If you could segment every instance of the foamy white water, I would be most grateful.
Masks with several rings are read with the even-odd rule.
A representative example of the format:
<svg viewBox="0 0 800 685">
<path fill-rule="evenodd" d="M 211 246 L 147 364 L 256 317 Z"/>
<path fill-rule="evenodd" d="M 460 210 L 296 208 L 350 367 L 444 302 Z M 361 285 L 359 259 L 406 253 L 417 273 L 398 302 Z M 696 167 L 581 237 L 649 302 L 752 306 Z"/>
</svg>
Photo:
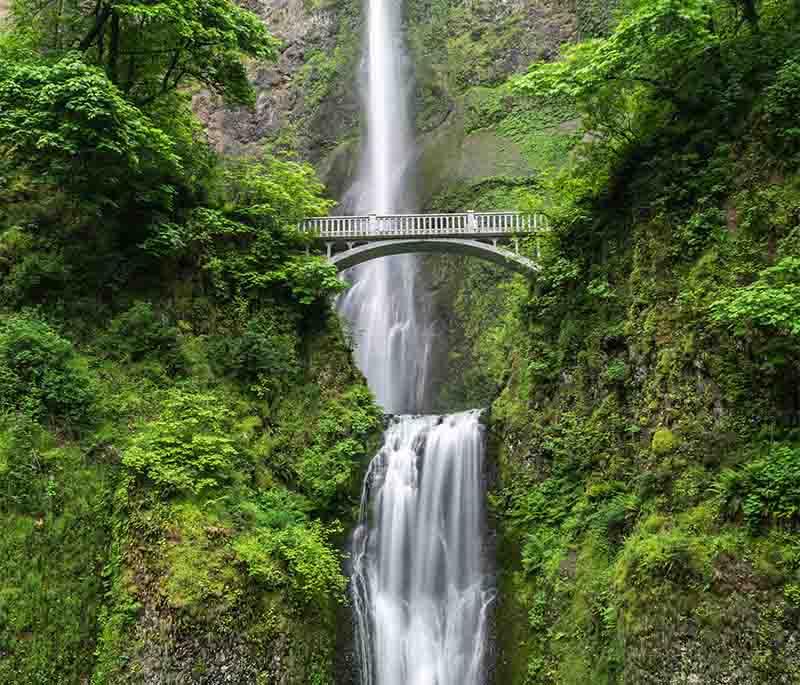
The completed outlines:
<svg viewBox="0 0 800 685">
<path fill-rule="evenodd" d="M 361 685 L 478 685 L 483 682 L 488 611 L 492 598 L 482 554 L 484 534 L 483 487 L 484 437 L 478 411 L 441 417 L 396 417 L 386 434 L 384 446 L 372 462 L 362 494 L 361 522 L 353 538 L 353 591 Z"/>
<path fill-rule="evenodd" d="M 347 276 L 354 286 L 339 299 L 339 312 L 349 323 L 354 336 L 356 362 L 365 374 L 378 402 L 390 413 L 413 413 L 424 409 L 433 353 L 434 325 L 427 313 L 427 298 L 419 279 L 417 259 L 411 255 L 380 259 L 353 270 Z M 365 44 L 365 86 L 366 139 L 359 177 L 346 202 L 350 210 L 357 214 L 390 214 L 414 209 L 414 199 L 407 182 L 413 173 L 416 154 L 409 101 L 412 84 L 409 61 L 405 53 L 401 19 L 402 3 L 396 0 L 369 0 L 366 8 L 368 20 Z"/>
<path fill-rule="evenodd" d="M 484 524 L 482 470 L 484 439 L 478 411 L 442 417 L 396 416 L 386 434 L 384 446 L 373 461 L 363 487 L 360 523 L 353 537 L 353 569 L 352 584 L 358 665 L 361 685 L 482 685 L 487 618 L 491 597 L 483 556 Z M 375 260 L 347 274 L 353 285 L 339 300 L 339 313 L 349 321 L 354 337 L 356 358 L 380 404 L 392 414 L 413 414 L 425 411 L 431 384 L 435 330 L 415 256 L 401 256 Z M 359 178 L 345 203 L 356 214 L 390 214 L 416 209 L 409 187 L 416 157 L 412 121 L 408 105 L 412 81 L 402 35 L 402 0 L 365 0 L 368 20 L 365 44 L 365 87 L 366 139 Z"/>
</svg>

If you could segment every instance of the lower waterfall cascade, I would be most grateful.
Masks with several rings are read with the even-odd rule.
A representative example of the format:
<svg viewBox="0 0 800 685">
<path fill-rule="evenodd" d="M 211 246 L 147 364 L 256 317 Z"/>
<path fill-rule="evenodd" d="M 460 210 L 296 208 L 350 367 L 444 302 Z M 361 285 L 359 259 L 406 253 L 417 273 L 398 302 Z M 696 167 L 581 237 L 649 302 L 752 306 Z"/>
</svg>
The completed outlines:
<svg viewBox="0 0 800 685">
<path fill-rule="evenodd" d="M 392 418 L 383 446 L 370 465 L 363 489 L 360 523 L 354 534 L 352 591 L 356 626 L 357 651 L 362 685 L 478 685 L 483 682 L 488 612 L 493 596 L 483 552 L 485 521 L 483 501 L 484 432 L 479 410 L 446 416 L 400 416 Z"/>
</svg>

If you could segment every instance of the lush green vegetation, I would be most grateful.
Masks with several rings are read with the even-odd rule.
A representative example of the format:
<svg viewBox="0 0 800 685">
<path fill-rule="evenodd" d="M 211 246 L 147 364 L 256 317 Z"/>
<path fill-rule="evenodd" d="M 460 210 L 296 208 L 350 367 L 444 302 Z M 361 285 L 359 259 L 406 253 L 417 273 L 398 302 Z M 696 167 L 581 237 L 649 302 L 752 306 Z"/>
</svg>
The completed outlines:
<svg viewBox="0 0 800 685">
<path fill-rule="evenodd" d="M 420 131 L 452 130 L 428 150 L 424 175 L 441 178 L 447 160 L 464 149 L 494 171 L 452 178 L 429 203 L 434 209 L 537 209 L 550 215 L 554 230 L 534 247 L 544 268 L 532 286 L 478 262 L 430 260 L 428 270 L 451 317 L 448 377 L 437 401 L 443 410 L 492 402 L 492 450 L 500 470 L 490 501 L 499 536 L 498 682 L 510 685 L 645 683 L 795 683 L 800 677 L 800 395 L 800 7 L 791 0 L 628 0 L 613 18 L 613 2 L 580 1 L 568 20 L 547 2 L 533 14 L 515 3 L 409 2 L 409 41 L 417 62 Z M 352 0 L 341 1 L 338 49 L 310 51 L 294 79 L 304 90 L 307 117 L 281 133 L 275 149 L 235 161 L 214 155 L 190 109 L 191 94 L 201 87 L 242 106 L 252 102 L 247 61 L 273 59 L 278 45 L 253 15 L 230 1 L 15 2 L 12 30 L 0 34 L 0 679 L 10 683 L 139 683 L 159 675 L 180 682 L 212 682 L 222 672 L 234 682 L 331 684 L 344 583 L 339 548 L 379 418 L 327 301 L 341 286 L 332 268 L 306 252 L 296 219 L 331 207 L 312 170 L 285 151 L 313 121 L 315 145 L 327 152 L 340 144 L 325 132 L 357 61 L 358 11 Z M 541 58 L 526 74 L 508 80 L 507 73 Z"/>
<path fill-rule="evenodd" d="M 307 240 L 296 228 L 299 218 L 331 208 L 312 169 L 281 152 L 227 161 L 213 154 L 189 107 L 192 88 L 206 87 L 233 103 L 253 102 L 245 60 L 273 58 L 277 45 L 260 20 L 233 2 L 35 2 L 17 1 L 10 30 L 0 34 L 0 529 L 0 681 L 17 685 L 143 682 L 157 669 L 159 676 L 187 682 L 224 673 L 236 682 L 332 683 L 337 614 L 345 600 L 340 548 L 342 530 L 352 519 L 365 458 L 382 421 L 328 305 L 342 286 L 333 268 L 307 252 Z"/>
<path fill-rule="evenodd" d="M 626 3 L 610 35 L 565 48 L 561 60 L 538 64 L 506 86 L 519 97 L 558 98 L 581 114 L 583 139 L 566 167 L 545 169 L 529 201 L 550 216 L 555 230 L 540 242 L 543 270 L 532 287 L 511 282 L 492 297 L 489 277 L 469 274 L 457 297 L 483 283 L 460 315 L 470 335 L 472 354 L 488 375 L 468 388 L 501 387 L 493 406 L 494 450 L 500 461 L 500 480 L 491 501 L 501 532 L 500 682 L 525 684 L 698 682 L 794 683 L 800 675 L 800 657 L 794 645 L 800 624 L 798 510 L 800 348 L 797 339 L 797 267 L 800 214 L 797 95 L 799 7 L 790 1 L 697 3 L 692 0 L 643 0 Z M 498 317 L 496 303 L 504 298 L 511 308 Z"/>
</svg>

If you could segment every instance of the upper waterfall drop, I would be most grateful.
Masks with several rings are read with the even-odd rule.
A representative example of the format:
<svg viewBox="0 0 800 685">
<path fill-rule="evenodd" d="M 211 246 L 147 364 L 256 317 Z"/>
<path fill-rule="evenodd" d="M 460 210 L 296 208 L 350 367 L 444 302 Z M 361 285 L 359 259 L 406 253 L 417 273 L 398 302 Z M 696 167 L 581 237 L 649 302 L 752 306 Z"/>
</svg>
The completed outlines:
<svg viewBox="0 0 800 685">
<path fill-rule="evenodd" d="M 406 194 L 406 178 L 416 154 L 409 102 L 411 79 L 401 29 L 401 13 L 402 3 L 391 0 L 369 0 L 367 36 L 367 125 L 368 153 L 365 157 L 367 168 L 362 171 L 362 178 L 367 179 L 368 188 L 362 189 L 361 208 L 372 213 L 389 213 L 409 208 L 403 206 L 411 201 Z"/>
<path fill-rule="evenodd" d="M 339 300 L 339 312 L 350 323 L 355 343 L 355 357 L 379 403 L 389 413 L 418 413 L 427 409 L 427 392 L 434 353 L 435 327 L 430 311 L 429 297 L 419 277 L 418 260 L 412 256 L 396 256 L 379 260 L 354 269 L 346 275 L 354 285 Z M 410 102 L 413 80 L 402 31 L 402 3 L 391 0 L 367 0 L 367 18 L 364 67 L 364 108 L 366 116 L 366 138 L 359 176 L 345 201 L 356 213 L 389 213 L 413 209 L 415 201 L 409 187 L 417 156 Z"/>
</svg>

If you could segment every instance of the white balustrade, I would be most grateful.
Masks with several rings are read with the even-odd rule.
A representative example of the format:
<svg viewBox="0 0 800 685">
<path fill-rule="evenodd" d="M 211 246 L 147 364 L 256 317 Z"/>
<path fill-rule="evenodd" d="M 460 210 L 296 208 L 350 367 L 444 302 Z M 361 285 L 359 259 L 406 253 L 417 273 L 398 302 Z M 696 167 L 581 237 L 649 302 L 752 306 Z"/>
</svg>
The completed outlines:
<svg viewBox="0 0 800 685">
<path fill-rule="evenodd" d="M 311 218 L 302 222 L 301 229 L 326 240 L 382 240 L 396 238 L 449 236 L 453 237 L 483 235 L 491 237 L 498 237 L 537 232 L 547 229 L 547 218 L 540 214 L 523 214 L 515 212 L 497 212 L 485 213 L 470 212 L 459 214 L 420 214 L 355 216 Z"/>
</svg>

